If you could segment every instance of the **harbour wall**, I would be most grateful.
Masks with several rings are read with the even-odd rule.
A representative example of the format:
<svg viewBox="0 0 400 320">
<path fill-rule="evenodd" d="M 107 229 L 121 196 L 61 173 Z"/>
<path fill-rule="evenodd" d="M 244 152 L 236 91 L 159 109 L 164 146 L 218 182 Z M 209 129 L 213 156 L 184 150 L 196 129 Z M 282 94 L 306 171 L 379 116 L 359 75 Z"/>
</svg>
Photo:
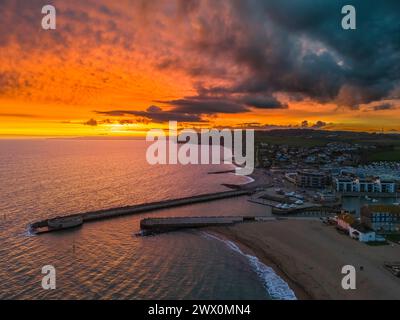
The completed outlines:
<svg viewBox="0 0 400 320">
<path fill-rule="evenodd" d="M 67 215 L 59 217 L 64 219 L 73 218 L 78 216 L 82 217 L 83 223 L 97 221 L 107 219 L 135 214 L 143 213 L 151 211 L 199 203 L 241 196 L 250 195 L 254 192 L 250 188 L 245 190 L 237 190 L 213 193 L 194 196 L 181 198 L 162 201 L 142 204 L 131 206 L 121 207 L 75 214 Z M 49 218 L 44 220 L 38 221 L 31 224 L 31 229 L 45 228 L 49 226 L 48 224 Z M 55 229 L 51 231 L 56 231 L 59 229 Z"/>
</svg>

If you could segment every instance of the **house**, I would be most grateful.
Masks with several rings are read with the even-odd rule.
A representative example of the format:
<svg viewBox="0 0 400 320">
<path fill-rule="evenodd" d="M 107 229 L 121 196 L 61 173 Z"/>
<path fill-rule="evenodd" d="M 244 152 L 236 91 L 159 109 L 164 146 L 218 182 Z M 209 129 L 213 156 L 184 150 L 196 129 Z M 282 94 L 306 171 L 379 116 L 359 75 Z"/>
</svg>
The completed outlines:
<svg viewBox="0 0 400 320">
<path fill-rule="evenodd" d="M 349 234 L 351 238 L 358 240 L 361 242 L 366 242 L 377 241 L 377 239 L 375 231 L 369 228 L 360 222 L 354 222 L 349 228 Z"/>
<path fill-rule="evenodd" d="M 400 207 L 393 205 L 370 205 L 364 206 L 361 210 L 361 221 L 368 227 L 376 231 L 383 231 L 388 232 L 400 231 Z"/>
<path fill-rule="evenodd" d="M 356 222 L 355 217 L 348 213 L 343 213 L 337 216 L 337 224 L 340 229 L 347 231 L 349 231 L 352 224 Z"/>
</svg>

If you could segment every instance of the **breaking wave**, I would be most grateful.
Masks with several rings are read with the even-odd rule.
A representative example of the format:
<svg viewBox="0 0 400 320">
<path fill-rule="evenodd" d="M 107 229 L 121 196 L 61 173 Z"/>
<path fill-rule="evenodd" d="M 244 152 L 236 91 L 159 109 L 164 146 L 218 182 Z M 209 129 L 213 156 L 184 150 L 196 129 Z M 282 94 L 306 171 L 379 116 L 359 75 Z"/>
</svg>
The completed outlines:
<svg viewBox="0 0 400 320">
<path fill-rule="evenodd" d="M 269 295 L 272 299 L 281 300 L 297 300 L 294 292 L 284 280 L 278 275 L 275 272 L 272 268 L 267 266 L 260 261 L 257 257 L 247 254 L 243 253 L 241 249 L 233 242 L 228 240 L 222 239 L 212 234 L 206 232 L 202 232 L 202 235 L 206 238 L 210 239 L 214 239 L 222 242 L 230 249 L 243 256 L 247 258 L 252 268 L 257 274 L 261 280 Z"/>
</svg>

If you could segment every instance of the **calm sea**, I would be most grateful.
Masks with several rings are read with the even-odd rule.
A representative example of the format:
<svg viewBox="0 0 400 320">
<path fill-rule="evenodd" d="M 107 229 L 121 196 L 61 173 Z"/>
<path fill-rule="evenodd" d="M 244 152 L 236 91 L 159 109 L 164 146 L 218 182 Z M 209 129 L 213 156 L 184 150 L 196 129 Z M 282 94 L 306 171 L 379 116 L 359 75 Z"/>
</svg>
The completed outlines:
<svg viewBox="0 0 400 320">
<path fill-rule="evenodd" d="M 227 190 L 221 183 L 241 184 L 248 182 L 248 178 L 231 174 L 209 175 L 210 171 L 231 169 L 230 165 L 184 166 L 177 165 L 159 166 L 149 166 L 145 158 L 146 142 L 138 140 L 0 140 L 0 299 L 7 299 L 252 299 L 293 298 L 291 290 L 268 268 L 251 256 L 245 255 L 232 243 L 221 240 L 200 231 L 190 231 L 178 232 L 151 237 L 134 237 L 139 230 L 139 220 L 146 216 L 176 216 L 269 214 L 265 207 L 250 203 L 244 197 L 176 208 L 88 224 L 77 230 L 32 237 L 27 231 L 28 224 L 36 220 L 64 214 L 128 205 Z M 56 268 L 57 290 L 43 290 L 41 286 L 41 268 L 45 265 L 52 265 Z"/>
<path fill-rule="evenodd" d="M 361 208 L 366 205 L 372 205 L 376 204 L 391 205 L 394 203 L 399 201 L 400 200 L 394 197 L 386 198 L 378 198 L 376 199 L 376 203 L 371 201 L 372 199 L 371 197 L 368 201 L 365 197 L 361 196 L 362 197 L 343 197 L 342 200 L 342 205 L 344 209 L 355 212 L 356 216 L 360 217 Z"/>
</svg>

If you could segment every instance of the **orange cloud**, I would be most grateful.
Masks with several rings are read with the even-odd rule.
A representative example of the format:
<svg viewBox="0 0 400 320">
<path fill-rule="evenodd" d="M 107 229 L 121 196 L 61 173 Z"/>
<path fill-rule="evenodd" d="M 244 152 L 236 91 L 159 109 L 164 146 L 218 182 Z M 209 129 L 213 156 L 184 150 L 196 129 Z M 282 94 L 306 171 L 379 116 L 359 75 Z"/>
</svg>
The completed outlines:
<svg viewBox="0 0 400 320">
<path fill-rule="evenodd" d="M 392 120 L 400 115 L 395 96 L 376 101 L 365 101 L 367 90 L 346 86 L 341 89 L 327 80 L 330 69 L 338 73 L 334 54 L 330 55 L 323 46 L 309 40 L 302 43 L 290 33 L 290 41 L 280 38 L 281 27 L 271 20 L 262 24 L 253 17 L 253 7 L 238 8 L 233 3 L 209 1 L 109 1 L 105 0 L 75 1 L 53 1 L 57 11 L 57 30 L 44 31 L 40 28 L 42 0 L 18 2 L 6 0 L 2 4 L 1 30 L 9 30 L 0 35 L 0 135 L 37 135 L 41 136 L 80 135 L 125 135 L 143 133 L 147 129 L 173 117 L 198 125 L 219 126 L 234 126 L 240 123 L 266 123 L 280 125 L 296 125 L 306 119 L 313 123 L 320 121 L 331 123 L 332 128 L 371 130 L 377 128 L 400 128 Z M 303 57 L 306 65 L 292 65 L 290 46 L 309 53 Z M 341 107 L 357 94 L 357 108 L 350 109 Z M 394 108 L 377 107 L 382 100 Z M 285 63 L 284 72 L 278 73 L 277 65 Z M 316 78 L 317 67 L 321 68 L 321 73 Z M 124 111 L 114 116 L 114 111 Z M 155 113 L 151 106 L 159 108 Z M 283 52 L 274 52 L 276 47 Z"/>
</svg>

